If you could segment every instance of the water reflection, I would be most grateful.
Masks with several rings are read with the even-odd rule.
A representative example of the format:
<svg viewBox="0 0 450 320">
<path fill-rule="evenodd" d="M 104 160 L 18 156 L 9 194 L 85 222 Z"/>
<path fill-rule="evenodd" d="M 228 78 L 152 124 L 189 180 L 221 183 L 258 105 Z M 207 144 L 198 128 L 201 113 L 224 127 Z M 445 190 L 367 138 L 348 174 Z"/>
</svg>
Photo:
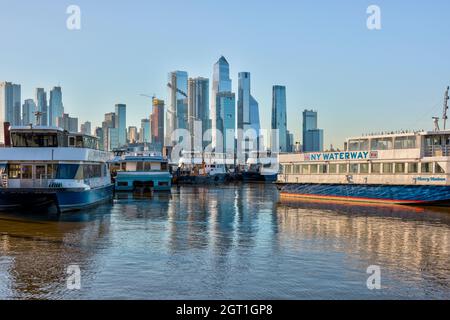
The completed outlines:
<svg viewBox="0 0 450 320">
<path fill-rule="evenodd" d="M 187 187 L 173 188 L 172 193 L 138 194 L 118 194 L 114 202 L 85 212 L 54 217 L 30 217 L 26 215 L 0 215 L 0 298 L 4 298 L 171 299 L 241 299 L 376 298 L 450 298 L 450 212 L 443 209 L 353 206 L 307 202 L 287 202 L 279 198 L 275 187 L 260 185 L 231 185 L 226 187 Z M 368 291 L 365 285 L 367 265 L 376 264 L 382 266 L 384 289 L 378 292 Z M 67 291 L 66 286 L 66 267 L 71 264 L 80 264 L 84 283 L 81 291 Z"/>
</svg>

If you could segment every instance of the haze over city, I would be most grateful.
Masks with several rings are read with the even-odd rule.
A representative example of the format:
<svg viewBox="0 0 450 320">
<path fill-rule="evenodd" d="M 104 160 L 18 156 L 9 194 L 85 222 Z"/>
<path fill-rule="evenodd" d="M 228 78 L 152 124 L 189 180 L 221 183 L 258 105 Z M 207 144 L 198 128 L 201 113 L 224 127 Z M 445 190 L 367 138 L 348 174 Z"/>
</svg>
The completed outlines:
<svg viewBox="0 0 450 320">
<path fill-rule="evenodd" d="M 376 1 L 381 10 L 382 30 L 368 30 L 366 25 L 368 1 L 300 1 L 268 2 L 255 1 L 218 3 L 211 1 L 135 1 L 133 5 L 123 3 L 76 1 L 82 12 L 82 30 L 70 31 L 66 27 L 68 1 L 12 2 L 1 1 L 0 22 L 2 45 L 0 79 L 22 84 L 22 99 L 33 98 L 35 87 L 51 88 L 57 85 L 62 86 L 65 111 L 79 118 L 80 122 L 91 121 L 94 127 L 101 125 L 104 114 L 111 111 L 116 103 L 125 103 L 127 107 L 127 126 L 137 125 L 151 112 L 151 101 L 139 94 L 155 95 L 161 99 L 167 100 L 167 73 L 176 70 L 188 71 L 189 77 L 205 77 L 212 80 L 213 65 L 222 54 L 229 60 L 233 91 L 237 92 L 238 72 L 247 71 L 252 73 L 252 94 L 259 103 L 262 129 L 270 129 L 273 85 L 286 85 L 287 96 L 288 129 L 295 134 L 295 141 L 301 140 L 301 113 L 305 108 L 319 111 L 319 127 L 324 129 L 324 145 L 341 146 L 346 137 L 374 131 L 406 129 L 432 129 L 432 116 L 441 116 L 443 90 L 448 84 L 450 44 L 447 40 L 450 32 L 448 15 L 450 4 L 446 1 L 434 1 L 432 8 L 424 3 L 410 3 L 406 1 Z"/>
</svg>

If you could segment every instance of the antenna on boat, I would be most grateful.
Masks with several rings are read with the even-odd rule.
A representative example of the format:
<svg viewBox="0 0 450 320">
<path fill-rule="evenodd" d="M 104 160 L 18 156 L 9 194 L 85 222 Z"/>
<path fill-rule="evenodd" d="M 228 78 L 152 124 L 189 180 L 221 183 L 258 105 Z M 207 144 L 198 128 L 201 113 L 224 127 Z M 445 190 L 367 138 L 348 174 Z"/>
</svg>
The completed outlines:
<svg viewBox="0 0 450 320">
<path fill-rule="evenodd" d="M 41 118 L 43 114 L 42 112 L 38 111 L 34 113 L 36 118 L 36 125 L 39 126 L 41 125 Z"/>
<path fill-rule="evenodd" d="M 440 131 L 439 122 L 439 117 L 433 117 L 435 129 L 433 129 L 437 132 Z"/>
<path fill-rule="evenodd" d="M 444 96 L 444 105 L 443 118 L 444 126 L 443 124 L 443 129 L 446 130 L 446 123 L 448 118 L 447 115 L 448 108 L 449 92 L 450 87 L 448 86 Z"/>
</svg>

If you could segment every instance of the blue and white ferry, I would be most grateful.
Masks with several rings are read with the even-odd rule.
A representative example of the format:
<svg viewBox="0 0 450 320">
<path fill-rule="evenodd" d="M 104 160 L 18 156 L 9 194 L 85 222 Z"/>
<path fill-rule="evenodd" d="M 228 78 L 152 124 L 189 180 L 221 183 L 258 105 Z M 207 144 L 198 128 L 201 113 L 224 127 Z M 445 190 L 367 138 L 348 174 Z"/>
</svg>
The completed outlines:
<svg viewBox="0 0 450 320">
<path fill-rule="evenodd" d="M 169 171 L 168 160 L 159 154 L 153 153 L 129 153 L 127 154 L 119 155 L 112 161 L 111 166 L 115 182 L 115 190 L 120 192 L 124 191 L 126 192 L 144 190 L 155 191 L 170 191 L 172 186 L 172 176 Z"/>
<path fill-rule="evenodd" d="M 11 127 L 9 131 L 10 145 L 0 148 L 0 173 L 1 177 L 0 190 L 0 210 L 38 209 L 41 213 L 54 207 L 59 212 L 77 210 L 112 199 L 113 193 L 113 186 L 107 162 L 112 157 L 110 153 L 98 150 L 98 141 L 96 137 L 75 133 L 71 133 L 55 127 L 27 126 L 23 127 Z"/>
</svg>

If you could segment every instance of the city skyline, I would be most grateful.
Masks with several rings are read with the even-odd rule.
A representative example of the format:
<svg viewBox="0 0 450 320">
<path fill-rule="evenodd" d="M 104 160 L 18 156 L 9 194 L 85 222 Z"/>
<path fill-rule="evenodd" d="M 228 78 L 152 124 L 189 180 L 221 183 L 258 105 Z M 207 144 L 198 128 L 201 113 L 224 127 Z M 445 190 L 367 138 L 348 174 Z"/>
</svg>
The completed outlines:
<svg viewBox="0 0 450 320">
<path fill-rule="evenodd" d="M 447 1 L 436 1 L 431 8 L 424 3 L 405 4 L 376 1 L 382 10 L 383 28 L 377 32 L 366 29 L 366 8 L 371 3 L 345 1 L 338 3 L 326 3 L 327 11 L 309 1 L 259 4 L 261 19 L 250 25 L 247 19 L 255 3 L 251 1 L 241 5 L 239 10 L 226 11 L 233 17 L 234 25 L 226 30 L 206 31 L 202 40 L 181 39 L 176 43 L 166 42 L 167 50 L 154 50 L 180 26 L 181 11 L 174 13 L 171 5 L 139 2 L 142 10 L 120 4 L 109 4 L 108 15 L 102 14 L 104 4 L 77 1 L 83 13 L 82 30 L 70 31 L 65 28 L 67 2 L 56 5 L 51 0 L 23 5 L 18 0 L 0 12 L 0 30 L 16 30 L 13 34 L 5 33 L 4 41 L 10 44 L 9 50 L 1 52 L 2 69 L 1 80 L 22 84 L 22 100 L 34 98 L 34 88 L 46 88 L 48 104 L 50 87 L 63 86 L 65 112 L 76 115 L 80 121 L 92 120 L 93 128 L 100 126 L 103 115 L 117 103 L 126 103 L 128 110 L 128 125 L 139 125 L 140 119 L 148 115 L 152 103 L 139 94 L 154 94 L 167 102 L 167 91 L 164 80 L 170 70 L 186 70 L 190 75 L 212 79 L 211 64 L 223 54 L 231 64 L 230 76 L 233 81 L 232 92 L 237 92 L 238 73 L 244 70 L 252 73 L 252 93 L 259 102 L 262 129 L 270 129 L 272 88 L 276 83 L 287 87 L 288 130 L 295 134 L 295 141 L 301 141 L 301 112 L 305 109 L 320 110 L 322 127 L 326 130 L 324 145 L 342 146 L 345 138 L 367 132 L 407 129 L 432 129 L 432 116 L 442 116 L 442 91 L 449 83 L 450 67 L 445 57 L 450 45 L 442 40 L 449 29 L 445 13 L 449 11 L 450 5 Z M 219 4 L 201 2 L 188 4 L 177 2 L 187 14 L 203 23 L 221 23 L 224 17 L 210 14 L 219 8 Z M 66 44 L 60 49 L 60 56 L 52 40 L 37 36 L 45 32 Z M 134 18 L 121 29 L 120 19 L 123 10 Z M 176 24 L 168 28 L 157 27 L 172 15 Z M 43 49 L 31 56 L 26 49 L 37 44 Z M 43 19 L 34 15 L 38 7 L 46 18 L 46 24 L 38 24 Z M 124 44 L 118 48 L 110 34 L 115 34 Z M 187 32 L 200 24 L 182 24 Z M 185 50 L 173 50 L 181 44 Z M 159 15 L 151 15 L 155 8 Z M 407 4 L 409 15 L 404 15 Z M 18 14 L 22 19 L 11 19 Z M 141 41 L 149 37 L 153 41 Z M 108 55 L 96 53 L 108 51 Z M 443 31 L 439 36 L 435 30 Z M 14 41 L 18 37 L 24 41 Z"/>
</svg>

